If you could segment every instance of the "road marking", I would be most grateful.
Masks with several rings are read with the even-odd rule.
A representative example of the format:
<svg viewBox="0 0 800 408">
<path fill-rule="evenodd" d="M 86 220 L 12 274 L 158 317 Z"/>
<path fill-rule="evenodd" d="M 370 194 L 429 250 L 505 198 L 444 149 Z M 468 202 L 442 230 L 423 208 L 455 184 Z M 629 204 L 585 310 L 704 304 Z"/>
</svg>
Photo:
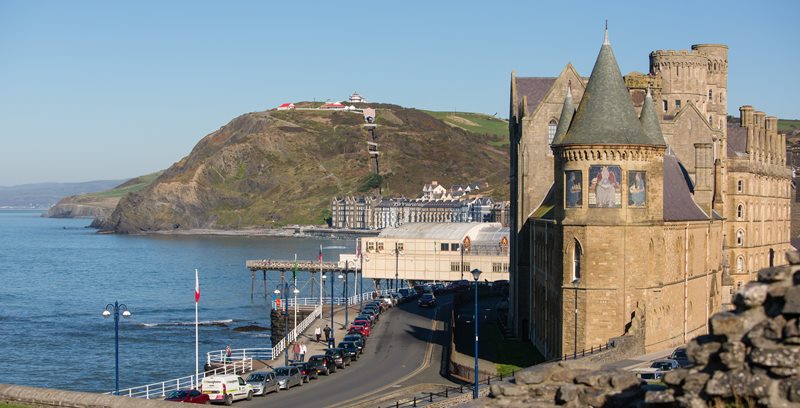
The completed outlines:
<svg viewBox="0 0 800 408">
<path fill-rule="evenodd" d="M 433 350 L 433 344 L 432 340 L 433 336 L 436 331 L 436 327 L 438 322 L 437 317 L 439 309 L 438 306 L 434 311 L 431 327 L 431 332 L 427 341 L 426 352 L 420 365 L 413 371 L 397 380 L 395 384 L 387 385 L 377 389 L 370 393 L 341 402 L 337 404 L 329 405 L 328 408 L 337 407 L 342 407 L 351 405 L 357 401 L 366 401 L 369 397 L 391 388 L 402 387 L 402 383 L 413 377 L 428 367 Z"/>
</svg>

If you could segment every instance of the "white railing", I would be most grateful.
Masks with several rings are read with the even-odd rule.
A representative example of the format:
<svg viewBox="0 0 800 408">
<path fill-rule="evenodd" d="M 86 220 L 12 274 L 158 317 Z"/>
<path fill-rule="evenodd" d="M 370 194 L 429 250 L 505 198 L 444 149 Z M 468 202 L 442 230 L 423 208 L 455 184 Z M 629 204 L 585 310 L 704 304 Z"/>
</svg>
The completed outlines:
<svg viewBox="0 0 800 408">
<path fill-rule="evenodd" d="M 223 363 L 249 359 L 262 360 L 272 360 L 272 355 L 273 348 L 243 348 L 241 349 L 231 349 L 231 356 L 226 358 L 226 350 L 216 350 L 207 352 L 207 358 L 206 362 L 209 364 L 216 363 Z"/>
<path fill-rule="evenodd" d="M 272 359 L 276 358 L 286 349 L 287 345 L 295 341 L 299 334 L 302 334 L 306 328 L 314 322 L 318 318 L 322 317 L 322 306 L 316 305 L 314 311 L 289 332 L 286 336 L 273 346 L 272 351 Z"/>
<path fill-rule="evenodd" d="M 329 306 L 333 300 L 334 305 L 343 305 L 346 303 L 350 305 L 358 303 L 362 300 L 371 300 L 381 295 L 397 291 L 393 289 L 382 289 L 384 290 L 366 292 L 361 295 L 356 295 L 345 298 L 346 297 L 334 297 L 332 301 L 331 297 L 324 297 L 322 303 Z M 289 311 L 297 305 L 298 308 L 308 308 L 317 306 L 320 302 L 319 298 L 315 297 L 306 297 L 302 298 L 297 298 L 295 304 L 295 298 L 286 298 L 286 306 L 281 305 L 281 309 L 288 307 Z M 271 303 L 272 309 L 277 309 L 277 301 L 273 300 Z M 285 301 L 281 298 L 281 302 Z"/>
<path fill-rule="evenodd" d="M 156 398 L 160 399 L 165 397 L 169 392 L 181 389 L 194 388 L 207 376 L 223 374 L 239 374 L 252 371 L 252 367 L 253 357 L 248 357 L 240 360 L 235 360 L 231 359 L 231 362 L 215 369 L 199 373 L 196 382 L 194 375 L 187 376 L 166 381 L 120 390 L 119 395 L 137 398 Z M 113 394 L 113 392 L 108 392 L 104 394 Z"/>
</svg>

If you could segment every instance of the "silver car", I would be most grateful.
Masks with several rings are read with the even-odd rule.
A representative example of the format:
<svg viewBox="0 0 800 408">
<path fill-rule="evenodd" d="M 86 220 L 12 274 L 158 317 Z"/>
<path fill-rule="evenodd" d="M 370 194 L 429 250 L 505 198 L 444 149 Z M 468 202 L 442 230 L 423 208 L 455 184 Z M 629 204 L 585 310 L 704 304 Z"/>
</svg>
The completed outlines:
<svg viewBox="0 0 800 408">
<path fill-rule="evenodd" d="M 246 383 L 252 385 L 254 395 L 262 395 L 266 396 L 267 393 L 274 392 L 278 392 L 280 388 L 279 383 L 276 379 L 275 373 L 270 371 L 257 371 L 250 374 L 246 380 Z"/>
<path fill-rule="evenodd" d="M 275 369 L 274 373 L 280 389 L 288 389 L 296 385 L 303 386 L 303 377 L 298 368 L 294 366 L 283 366 Z"/>
</svg>

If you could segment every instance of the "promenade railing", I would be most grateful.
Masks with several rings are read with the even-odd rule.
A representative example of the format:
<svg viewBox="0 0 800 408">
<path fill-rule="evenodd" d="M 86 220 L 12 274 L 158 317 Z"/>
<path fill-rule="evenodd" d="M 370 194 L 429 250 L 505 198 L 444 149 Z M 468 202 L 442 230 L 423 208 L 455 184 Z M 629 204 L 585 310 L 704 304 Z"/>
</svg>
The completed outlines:
<svg viewBox="0 0 800 408">
<path fill-rule="evenodd" d="M 232 357 L 228 364 L 206 371 L 200 372 L 197 378 L 193 375 L 178 378 L 120 390 L 119 395 L 128 397 L 149 399 L 154 398 L 162 399 L 170 392 L 175 390 L 191 388 L 196 388 L 203 378 L 214 375 L 229 374 L 241 374 L 253 370 L 253 357 L 248 357 L 240 360 L 234 360 Z M 104 394 L 113 394 L 113 392 L 108 392 Z"/>
<path fill-rule="evenodd" d="M 332 301 L 334 305 L 340 306 L 346 304 L 351 305 L 359 303 L 363 300 L 370 300 L 392 292 L 397 292 L 393 289 L 385 289 L 381 290 L 375 290 L 363 293 L 363 295 L 355 295 L 348 297 L 327 297 L 323 297 L 322 302 L 323 305 L 330 305 Z M 286 301 L 290 309 L 294 308 L 295 304 L 300 308 L 309 308 L 320 304 L 320 297 L 304 297 L 302 298 L 297 298 L 295 303 L 295 298 L 287 298 Z M 277 300 L 273 300 L 271 303 L 272 308 L 278 310 Z M 281 303 L 285 300 L 281 299 Z"/>
</svg>

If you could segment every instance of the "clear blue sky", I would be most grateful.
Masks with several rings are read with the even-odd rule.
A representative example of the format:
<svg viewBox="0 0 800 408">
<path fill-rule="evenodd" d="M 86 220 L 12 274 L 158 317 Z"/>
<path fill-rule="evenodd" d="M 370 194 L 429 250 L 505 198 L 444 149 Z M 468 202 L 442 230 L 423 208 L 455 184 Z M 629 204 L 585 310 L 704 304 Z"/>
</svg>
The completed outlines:
<svg viewBox="0 0 800 408">
<path fill-rule="evenodd" d="M 285 101 L 343 99 L 356 90 L 370 100 L 428 109 L 485 112 L 507 118 L 510 71 L 516 70 L 519 76 L 556 76 L 568 61 L 588 76 L 602 41 L 603 19 L 609 20 L 611 42 L 623 72 L 648 70 L 648 53 L 655 49 L 687 49 L 696 42 L 729 44 L 729 111 L 736 114 L 739 105 L 748 104 L 782 118 L 800 118 L 798 69 L 800 56 L 796 26 L 800 11 L 799 1 L 751 2 L 723 1 L 620 2 L 612 1 L 528 2 L 415 1 L 385 2 L 313 1 L 309 2 L 189 1 L 25 1 L 0 1 L 0 186 L 45 181 L 78 181 L 132 177 L 165 168 L 189 153 L 197 141 L 241 113 L 269 109 Z"/>
</svg>

